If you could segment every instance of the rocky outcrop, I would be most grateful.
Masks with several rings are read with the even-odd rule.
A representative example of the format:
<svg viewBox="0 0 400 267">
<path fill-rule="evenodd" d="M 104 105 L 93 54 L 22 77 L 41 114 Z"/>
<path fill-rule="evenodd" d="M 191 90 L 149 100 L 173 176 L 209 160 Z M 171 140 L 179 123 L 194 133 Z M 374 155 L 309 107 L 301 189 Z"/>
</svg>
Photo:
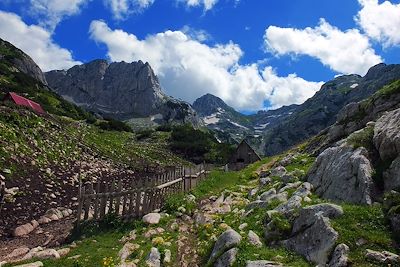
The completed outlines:
<svg viewBox="0 0 400 267">
<path fill-rule="evenodd" d="M 396 109 L 381 116 L 376 122 L 374 129 L 374 135 L 373 139 L 375 147 L 379 152 L 380 158 L 385 161 L 392 160 L 397 157 L 400 153 L 400 109 Z"/>
<path fill-rule="evenodd" d="M 372 174 L 373 170 L 370 162 L 367 157 L 368 153 L 364 148 L 353 149 L 353 148 L 344 144 L 338 147 L 329 148 L 319 155 L 308 174 L 307 179 L 313 186 L 316 194 L 326 199 L 362 204 L 372 204 L 372 194 L 374 185 L 372 179 Z"/>
<path fill-rule="evenodd" d="M 0 39 L 0 47 L 3 49 L 0 49 L 0 60 L 7 60 L 14 66 L 16 70 L 22 72 L 43 84 L 43 85 L 47 85 L 47 82 L 43 73 L 39 66 L 33 61 L 31 57 L 26 54 L 22 51 L 18 49 L 8 42 Z"/>
<path fill-rule="evenodd" d="M 339 234 L 331 227 L 329 218 L 335 218 L 339 216 L 343 213 L 342 209 L 338 206 L 330 204 L 321 204 L 319 205 L 310 206 L 301 210 L 299 216 L 294 221 L 291 236 L 290 238 L 282 242 L 285 247 L 291 250 L 293 250 L 302 255 L 309 261 L 314 263 L 323 265 L 327 263 L 330 255 L 333 250 Z"/>
<path fill-rule="evenodd" d="M 50 87 L 67 100 L 90 111 L 98 113 L 104 116 L 122 120 L 137 118 L 150 118 L 154 123 L 177 122 L 199 124 L 199 119 L 190 105 L 167 96 L 163 93 L 157 77 L 148 63 L 144 63 L 141 61 L 129 63 L 123 62 L 118 62 L 110 63 L 105 60 L 95 60 L 86 64 L 75 66 L 68 70 L 50 71 L 45 74 Z"/>
</svg>

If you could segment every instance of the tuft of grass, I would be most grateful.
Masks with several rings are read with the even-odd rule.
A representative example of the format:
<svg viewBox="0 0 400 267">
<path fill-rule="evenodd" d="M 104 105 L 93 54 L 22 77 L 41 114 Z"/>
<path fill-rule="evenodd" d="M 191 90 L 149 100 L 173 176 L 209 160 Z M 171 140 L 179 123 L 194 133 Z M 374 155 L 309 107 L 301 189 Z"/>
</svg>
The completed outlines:
<svg viewBox="0 0 400 267">
<path fill-rule="evenodd" d="M 373 140 L 374 131 L 374 127 L 370 126 L 368 126 L 361 130 L 353 133 L 347 139 L 347 143 L 351 145 L 352 147 L 356 149 L 360 147 L 365 147 L 368 151 L 372 151 L 374 149 Z"/>
<path fill-rule="evenodd" d="M 344 243 L 350 247 L 350 254 L 349 256 L 354 266 L 380 266 L 375 264 L 366 262 L 365 255 L 366 248 L 380 251 L 385 250 L 396 253 L 395 249 L 393 245 L 389 228 L 382 209 L 382 205 L 376 204 L 369 206 L 363 206 L 351 204 L 342 204 L 344 212 L 342 216 L 331 221 L 333 228 L 340 234 L 337 243 Z M 364 245 L 358 246 L 356 242 L 362 238 L 368 242 Z"/>
</svg>

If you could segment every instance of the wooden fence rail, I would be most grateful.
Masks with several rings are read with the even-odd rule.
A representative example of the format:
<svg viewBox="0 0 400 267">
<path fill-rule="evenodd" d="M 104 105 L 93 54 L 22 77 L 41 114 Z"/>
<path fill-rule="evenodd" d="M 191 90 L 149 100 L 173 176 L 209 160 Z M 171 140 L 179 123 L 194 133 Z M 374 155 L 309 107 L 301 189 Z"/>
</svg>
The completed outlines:
<svg viewBox="0 0 400 267">
<path fill-rule="evenodd" d="M 111 183 L 101 182 L 86 184 L 79 189 L 77 216 L 77 223 L 91 219 L 100 220 L 108 214 L 113 213 L 124 219 L 131 219 L 138 218 L 156 209 L 161 208 L 166 197 L 172 194 L 182 192 L 187 192 L 194 188 L 201 180 L 205 179 L 207 174 L 211 169 L 210 165 L 201 164 L 191 168 L 183 167 L 179 167 L 165 173 L 160 174 L 139 179 L 133 179 L 128 183 L 121 180 L 117 181 L 113 180 Z"/>
</svg>

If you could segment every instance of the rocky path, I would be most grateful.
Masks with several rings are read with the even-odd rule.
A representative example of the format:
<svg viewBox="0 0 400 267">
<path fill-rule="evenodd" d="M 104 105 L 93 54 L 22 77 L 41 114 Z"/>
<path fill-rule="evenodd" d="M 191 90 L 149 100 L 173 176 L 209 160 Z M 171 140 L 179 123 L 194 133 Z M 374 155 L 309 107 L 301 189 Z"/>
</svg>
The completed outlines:
<svg viewBox="0 0 400 267">
<path fill-rule="evenodd" d="M 184 216 L 187 218 L 178 220 L 179 230 L 180 236 L 179 234 L 178 245 L 177 260 L 177 264 L 182 267 L 199 267 L 199 256 L 197 252 L 197 237 L 196 230 L 194 226 L 194 222 L 192 218 Z"/>
</svg>

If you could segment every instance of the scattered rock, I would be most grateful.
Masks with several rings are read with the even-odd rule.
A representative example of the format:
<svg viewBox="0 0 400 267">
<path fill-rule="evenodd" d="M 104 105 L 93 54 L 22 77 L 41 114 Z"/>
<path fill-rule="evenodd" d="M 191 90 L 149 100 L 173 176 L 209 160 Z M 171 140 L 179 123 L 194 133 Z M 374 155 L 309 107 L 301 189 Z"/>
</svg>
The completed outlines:
<svg viewBox="0 0 400 267">
<path fill-rule="evenodd" d="M 362 246 L 368 243 L 367 240 L 363 239 L 365 238 L 361 238 L 357 240 L 356 243 L 357 246 Z"/>
<path fill-rule="evenodd" d="M 249 243 L 257 247 L 262 247 L 262 243 L 259 237 L 256 233 L 251 230 L 249 230 L 248 235 L 248 239 Z"/>
<path fill-rule="evenodd" d="M 267 177 L 263 178 L 261 178 L 259 179 L 260 187 L 262 187 L 271 183 L 272 182 L 271 178 Z"/>
<path fill-rule="evenodd" d="M 146 262 L 147 266 L 152 267 L 160 267 L 161 262 L 161 257 L 160 253 L 157 248 L 153 247 L 152 247 L 150 252 L 148 256 L 147 257 Z"/>
<path fill-rule="evenodd" d="M 250 190 L 248 194 L 248 198 L 250 198 L 254 196 L 258 193 L 259 189 L 258 188 L 254 188 Z"/>
<path fill-rule="evenodd" d="M 134 251 L 138 249 L 140 245 L 131 243 L 127 242 L 129 243 L 125 243 L 121 250 L 119 251 L 119 255 L 118 253 L 121 262 L 125 262 L 132 253 Z"/>
<path fill-rule="evenodd" d="M 22 236 L 27 235 L 32 232 L 35 228 L 34 227 L 31 223 L 26 223 L 26 224 L 19 226 L 18 227 L 14 229 L 13 234 L 14 237 L 18 237 Z"/>
<path fill-rule="evenodd" d="M 349 247 L 345 244 L 341 244 L 337 245 L 334 251 L 331 259 L 329 263 L 328 267 L 348 267 L 349 265 L 348 255 L 349 251 Z"/>
<path fill-rule="evenodd" d="M 70 248 L 65 248 L 57 250 L 57 254 L 58 253 L 60 257 L 64 257 L 69 254 L 70 250 Z"/>
<path fill-rule="evenodd" d="M 282 176 L 281 179 L 281 180 L 284 184 L 291 183 L 295 182 L 297 179 L 294 175 L 290 174 L 286 174 Z"/>
<path fill-rule="evenodd" d="M 271 196 L 276 195 L 276 189 L 274 188 L 271 189 L 265 192 L 260 195 L 260 200 L 265 201 Z"/>
<path fill-rule="evenodd" d="M 298 182 L 290 183 L 286 184 L 285 186 L 280 189 L 279 188 L 279 193 L 285 192 L 286 191 L 292 189 L 298 188 L 301 184 L 301 183 L 299 180 Z"/>
<path fill-rule="evenodd" d="M 215 261 L 217 257 L 226 251 L 236 246 L 240 243 L 242 238 L 236 231 L 232 229 L 228 229 L 219 236 L 215 244 L 210 257 L 209 259 L 209 263 L 211 264 Z"/>
<path fill-rule="evenodd" d="M 231 248 L 220 256 L 214 265 L 214 267 L 226 267 L 233 266 L 234 262 L 236 261 L 236 257 L 238 252 L 238 248 Z"/>
<path fill-rule="evenodd" d="M 279 166 L 271 170 L 271 174 L 272 176 L 276 176 L 281 177 L 286 174 L 287 171 L 286 171 L 285 167 L 281 166 Z"/>
<path fill-rule="evenodd" d="M 6 256 L 5 260 L 17 258 L 22 256 L 28 253 L 31 250 L 28 247 L 24 246 L 17 248 L 12 251 L 11 253 Z"/>
<path fill-rule="evenodd" d="M 288 215 L 294 212 L 295 210 L 300 208 L 301 206 L 302 198 L 298 196 L 293 196 L 285 203 L 283 203 L 274 209 L 280 213 Z"/>
<path fill-rule="evenodd" d="M 33 263 L 29 263 L 21 265 L 15 266 L 16 267 L 42 267 L 44 266 L 42 262 L 38 261 L 37 261 Z"/>
<path fill-rule="evenodd" d="M 258 260 L 256 261 L 247 261 L 246 266 L 247 267 L 284 267 L 281 263 L 265 260 Z"/>
<path fill-rule="evenodd" d="M 343 201 L 360 204 L 372 204 L 372 194 L 373 186 L 372 175 L 373 171 L 372 166 L 368 158 L 368 151 L 362 147 L 355 149 L 345 144 L 338 147 L 333 147 L 327 149 L 319 155 L 310 170 L 307 179 L 314 187 L 317 194 L 323 198 L 332 200 Z"/>
<path fill-rule="evenodd" d="M 58 252 L 54 249 L 47 249 L 45 250 L 36 252 L 33 256 L 34 258 L 43 259 L 56 259 L 60 258 L 60 256 Z"/>
<path fill-rule="evenodd" d="M 161 217 L 159 213 L 150 213 L 146 215 L 142 217 L 142 219 L 144 223 L 151 224 L 158 224 L 161 218 Z"/>
<path fill-rule="evenodd" d="M 243 224 L 239 225 L 238 229 L 240 230 L 244 230 L 248 225 L 247 223 L 241 223 Z"/>
<path fill-rule="evenodd" d="M 301 184 L 293 194 L 294 195 L 299 196 L 303 198 L 307 197 L 311 195 L 311 192 L 313 188 L 312 184 L 309 183 L 309 182 L 305 182 Z"/>
<path fill-rule="evenodd" d="M 368 249 L 366 251 L 366 258 L 367 258 L 371 260 L 386 264 L 399 264 L 400 262 L 400 256 L 396 254 L 386 251 L 384 251 L 380 252 Z"/>
<path fill-rule="evenodd" d="M 169 263 L 171 262 L 171 251 L 169 249 L 165 249 L 164 252 L 164 257 L 163 262 L 168 264 Z"/>
<path fill-rule="evenodd" d="M 121 243 L 125 243 L 130 241 L 134 241 L 136 238 L 136 230 L 132 230 L 128 235 L 121 238 L 120 241 Z"/>
</svg>

